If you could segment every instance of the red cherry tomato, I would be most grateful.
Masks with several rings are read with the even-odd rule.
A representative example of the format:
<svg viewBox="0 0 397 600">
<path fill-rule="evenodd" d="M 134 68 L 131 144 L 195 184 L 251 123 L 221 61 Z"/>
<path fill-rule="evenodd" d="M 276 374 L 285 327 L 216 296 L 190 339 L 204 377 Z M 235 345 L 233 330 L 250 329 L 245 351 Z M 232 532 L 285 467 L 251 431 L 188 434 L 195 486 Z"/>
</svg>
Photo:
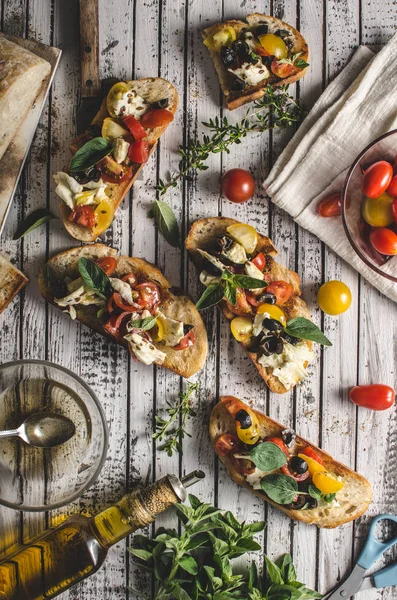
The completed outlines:
<svg viewBox="0 0 397 600">
<path fill-rule="evenodd" d="M 240 440 L 235 435 L 231 434 L 223 434 L 216 440 L 215 447 L 216 452 L 220 456 L 225 456 L 232 451 L 238 452 L 240 448 Z"/>
<path fill-rule="evenodd" d="M 119 293 L 116 292 L 112 294 L 112 299 L 115 305 L 119 308 L 124 312 L 128 312 L 132 313 L 137 311 L 138 309 L 139 311 L 139 305 L 134 303 L 132 305 L 124 303 L 123 299 Z"/>
<path fill-rule="evenodd" d="M 122 281 L 126 282 L 130 284 L 131 288 L 134 288 L 136 285 L 138 280 L 134 273 L 130 273 L 122 277 Z"/>
<path fill-rule="evenodd" d="M 242 409 L 247 411 L 247 405 L 237 398 L 232 396 L 225 396 L 221 398 L 222 405 L 223 403 L 225 407 L 229 414 L 234 418 L 238 411 Z"/>
<path fill-rule="evenodd" d="M 82 205 L 74 208 L 69 215 L 68 220 L 84 227 L 94 228 L 95 224 L 95 219 L 94 208 L 90 205 Z"/>
<path fill-rule="evenodd" d="M 297 481 L 302 481 L 306 480 L 309 476 L 310 475 L 309 470 L 301 474 L 295 473 L 291 471 L 290 471 L 288 463 L 287 463 L 281 467 L 283 473 L 286 475 L 291 477 Z"/>
<path fill-rule="evenodd" d="M 96 262 L 99 267 L 109 276 L 114 272 L 117 266 L 117 260 L 113 257 L 109 256 L 107 257 L 103 257 L 97 260 Z"/>
<path fill-rule="evenodd" d="M 265 291 L 274 294 L 276 297 L 276 303 L 277 305 L 286 303 L 291 296 L 293 292 L 293 285 L 284 281 L 280 280 L 281 281 L 273 281 L 266 287 Z"/>
<path fill-rule="evenodd" d="M 312 447 L 308 446 L 300 450 L 298 454 L 303 454 L 314 460 L 320 464 L 324 466 L 325 465 L 324 461 Z"/>
<path fill-rule="evenodd" d="M 393 201 L 392 208 L 393 217 L 395 222 L 397 223 L 397 199 Z"/>
<path fill-rule="evenodd" d="M 385 410 L 391 407 L 395 401 L 395 393 L 392 387 L 381 384 L 371 384 L 373 385 L 360 386 L 356 386 L 351 389 L 349 395 L 350 398 L 353 403 L 359 406 L 378 411 Z"/>
<path fill-rule="evenodd" d="M 341 193 L 337 192 L 326 198 L 321 201 L 318 206 L 318 212 L 320 216 L 325 217 L 330 217 L 337 216 L 341 215 Z"/>
<path fill-rule="evenodd" d="M 138 140 L 142 139 L 146 137 L 147 133 L 138 120 L 132 115 L 127 115 L 123 120 L 123 122 L 127 127 L 134 138 L 134 140 Z"/>
<path fill-rule="evenodd" d="M 266 264 L 266 259 L 263 253 L 261 252 L 257 254 L 257 255 L 251 262 L 262 272 Z"/>
<path fill-rule="evenodd" d="M 364 172 L 361 185 L 363 193 L 370 198 L 377 198 L 387 190 L 393 177 L 393 167 L 388 161 L 378 161 L 374 163 Z"/>
<path fill-rule="evenodd" d="M 146 111 L 142 116 L 140 121 L 143 127 L 149 128 L 153 128 L 160 127 L 167 125 L 173 121 L 174 116 L 169 110 L 165 109 L 153 109 Z"/>
<path fill-rule="evenodd" d="M 289 458 L 289 452 L 288 448 L 285 444 L 281 438 L 275 437 L 270 437 L 265 440 L 266 442 L 270 442 L 276 445 L 283 451 L 287 458 L 288 456 Z"/>
<path fill-rule="evenodd" d="M 293 74 L 296 70 L 295 66 L 293 64 L 287 63 L 280 63 L 277 59 L 273 59 L 272 63 L 271 64 L 271 69 L 272 73 L 276 75 L 277 77 L 284 78 L 288 77 Z"/>
<path fill-rule="evenodd" d="M 98 163 L 97 166 L 100 169 L 102 178 L 105 182 L 118 184 L 123 182 L 131 178 L 131 169 L 122 164 L 117 163 L 111 156 L 107 156 Z"/>
<path fill-rule="evenodd" d="M 105 331 L 114 337 L 119 338 L 120 336 L 120 328 L 124 319 L 128 316 L 130 316 L 130 312 L 124 312 L 118 315 L 112 315 L 104 326 Z"/>
<path fill-rule="evenodd" d="M 160 302 L 160 294 L 159 289 L 157 285 L 151 282 L 146 282 L 137 285 L 135 289 L 139 292 L 141 297 L 137 301 L 141 307 L 152 307 Z"/>
<path fill-rule="evenodd" d="M 191 347 L 194 343 L 195 339 L 194 330 L 191 330 L 184 336 L 176 346 L 173 346 L 173 349 L 177 351 L 181 350 L 185 350 L 186 348 Z"/>
<path fill-rule="evenodd" d="M 373 229 L 370 233 L 370 240 L 373 247 L 380 253 L 386 255 L 393 255 L 397 254 L 397 235 L 390 229 L 385 227 Z"/>
<path fill-rule="evenodd" d="M 253 196 L 255 189 L 255 183 L 253 178 L 249 172 L 243 169 L 237 168 L 227 171 L 222 178 L 221 187 L 223 196 L 232 202 L 237 203 L 242 203 L 248 201 Z"/>
<path fill-rule="evenodd" d="M 128 150 L 128 158 L 133 162 L 141 164 L 146 163 L 149 157 L 149 145 L 146 139 L 136 141 L 131 144 Z"/>
<path fill-rule="evenodd" d="M 387 187 L 387 192 L 390 196 L 395 197 L 397 197 L 397 175 L 395 175 L 392 179 L 388 188 Z"/>
</svg>

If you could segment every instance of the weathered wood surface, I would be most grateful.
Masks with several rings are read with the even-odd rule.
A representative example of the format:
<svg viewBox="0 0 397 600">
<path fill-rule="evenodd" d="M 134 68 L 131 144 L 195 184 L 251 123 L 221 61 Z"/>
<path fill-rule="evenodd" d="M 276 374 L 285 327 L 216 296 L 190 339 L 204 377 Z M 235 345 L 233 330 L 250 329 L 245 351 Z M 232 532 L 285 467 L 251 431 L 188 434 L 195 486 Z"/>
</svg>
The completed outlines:
<svg viewBox="0 0 397 600">
<path fill-rule="evenodd" d="M 182 383 L 176 375 L 131 362 L 125 352 L 46 306 L 38 296 L 36 274 L 46 257 L 73 244 L 58 221 L 32 233 L 22 242 L 11 242 L 12 234 L 24 214 L 44 205 L 58 210 L 51 174 L 67 163 L 69 139 L 73 138 L 80 80 L 77 0 L 2 0 L 1 27 L 6 33 L 27 36 L 62 48 L 63 56 L 47 107 L 44 111 L 0 245 L 0 251 L 8 254 L 29 276 L 32 282 L 0 318 L 0 362 L 23 358 L 46 358 L 79 372 L 101 398 L 110 428 L 110 444 L 107 462 L 95 486 L 77 503 L 48 516 L 23 514 L 0 508 L 0 554 L 19 541 L 26 540 L 71 511 L 95 511 L 118 498 L 137 481 L 157 478 L 168 472 L 183 474 L 198 466 L 206 471 L 207 478 L 193 493 L 249 519 L 267 519 L 268 525 L 263 538 L 264 550 L 273 556 L 292 550 L 301 580 L 325 592 L 347 573 L 363 541 L 369 517 L 380 512 L 396 512 L 396 412 L 376 413 L 356 409 L 348 400 L 348 389 L 356 383 L 379 381 L 396 387 L 396 308 L 311 235 L 295 226 L 288 216 L 267 203 L 260 192 L 250 203 L 236 207 L 221 198 L 219 192 L 220 172 L 235 166 L 250 168 L 259 185 L 292 132 L 250 138 L 226 156 L 216 155 L 209 159 L 209 170 L 171 192 L 168 197 L 185 233 L 195 218 L 217 214 L 229 215 L 250 222 L 272 237 L 280 253 L 280 260 L 300 273 L 305 297 L 318 324 L 322 324 L 335 345 L 330 350 L 319 351 L 309 379 L 294 392 L 281 397 L 269 393 L 240 348 L 231 339 L 227 327 L 216 311 L 206 312 L 210 348 L 207 363 L 198 377 L 201 392 L 195 402 L 199 416 L 190 424 L 191 438 L 185 438 L 183 456 L 170 458 L 155 449 L 151 439 L 153 414 L 179 393 Z M 257 11 L 271 13 L 299 27 L 311 47 L 310 71 L 295 91 L 310 108 L 329 80 L 344 66 L 359 43 L 378 49 L 395 32 L 395 0 L 300 0 L 265 0 L 261 2 L 233 0 L 114 0 L 110 4 L 100 0 L 99 13 L 100 77 L 135 78 L 160 75 L 171 80 L 180 92 L 180 106 L 176 119 L 163 138 L 158 149 L 118 214 L 113 228 L 103 238 L 122 252 L 142 256 L 157 263 L 171 280 L 196 298 L 199 292 L 195 271 L 183 254 L 167 245 L 156 233 L 147 215 L 157 177 L 177 164 L 176 149 L 179 143 L 202 132 L 201 122 L 222 113 L 218 82 L 198 33 L 207 24 Z M 228 480 L 208 444 L 207 425 L 211 404 L 224 392 L 253 400 L 270 415 L 290 425 L 372 480 L 375 500 L 364 520 L 335 530 L 322 531 L 292 522 Z M 106 564 L 95 576 L 65 594 L 64 598 L 118 600 L 137 597 L 128 587 L 146 585 L 126 553 L 128 539 L 111 550 Z M 320 283 L 333 278 L 344 280 L 354 293 L 351 310 L 337 319 L 323 316 L 315 306 L 315 295 Z M 395 589 L 360 594 L 360 600 L 393 599 Z M 160 520 L 162 524 L 176 522 L 170 512 Z"/>
</svg>

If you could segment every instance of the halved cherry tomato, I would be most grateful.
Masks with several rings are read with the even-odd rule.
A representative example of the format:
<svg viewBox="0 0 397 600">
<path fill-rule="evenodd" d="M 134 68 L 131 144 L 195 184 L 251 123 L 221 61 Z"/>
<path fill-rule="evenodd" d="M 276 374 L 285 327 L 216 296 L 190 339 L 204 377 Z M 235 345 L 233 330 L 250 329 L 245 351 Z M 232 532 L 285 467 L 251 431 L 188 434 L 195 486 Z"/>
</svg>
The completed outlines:
<svg viewBox="0 0 397 600">
<path fill-rule="evenodd" d="M 84 227 L 94 228 L 95 224 L 95 219 L 94 208 L 90 205 L 82 205 L 74 208 L 69 215 L 68 220 Z"/>
<path fill-rule="evenodd" d="M 307 446 L 300 450 L 299 454 L 303 454 L 308 457 L 311 458 L 321 465 L 325 465 L 324 461 L 312 447 L 308 446 Z"/>
<path fill-rule="evenodd" d="M 349 393 L 349 396 L 352 402 L 359 406 L 379 411 L 388 409 L 395 403 L 395 393 L 392 387 L 381 384 L 371 384 L 373 385 L 360 386 L 356 386 L 351 389 Z"/>
<path fill-rule="evenodd" d="M 111 335 L 117 338 L 121 337 L 120 336 L 120 328 L 123 321 L 125 317 L 130 316 L 130 312 L 124 312 L 119 315 L 112 315 L 105 325 L 104 324 L 104 329 Z"/>
<path fill-rule="evenodd" d="M 247 405 L 237 398 L 232 396 L 223 396 L 225 397 L 221 397 L 221 401 L 224 405 L 229 414 L 234 418 L 238 411 L 243 409 L 247 411 Z"/>
<path fill-rule="evenodd" d="M 114 304 L 122 310 L 125 311 L 132 313 L 133 312 L 137 312 L 137 308 L 139 311 L 139 305 L 137 304 L 129 305 L 131 304 L 125 304 L 122 297 L 121 296 L 118 292 L 113 292 L 112 297 Z"/>
<path fill-rule="evenodd" d="M 287 463 L 281 467 L 283 473 L 288 476 L 291 477 L 297 481 L 303 481 L 307 479 L 310 475 L 310 474 L 309 470 L 301 474 L 295 473 L 290 471 L 288 463 Z"/>
<path fill-rule="evenodd" d="M 393 201 L 392 206 L 392 212 L 394 220 L 397 224 L 397 199 Z"/>
<path fill-rule="evenodd" d="M 327 197 L 320 202 L 318 206 L 318 212 L 320 216 L 325 217 L 330 217 L 337 216 L 341 215 L 341 193 L 337 192 Z"/>
<path fill-rule="evenodd" d="M 141 297 L 137 301 L 140 306 L 144 307 L 148 306 L 152 307 L 160 302 L 160 294 L 159 289 L 157 285 L 151 282 L 144 282 L 146 283 L 141 283 L 136 286 L 136 291 L 139 291 Z"/>
<path fill-rule="evenodd" d="M 99 267 L 109 276 L 114 272 L 117 266 L 117 259 L 113 257 L 109 256 L 105 257 L 103 257 L 97 260 L 96 262 Z"/>
<path fill-rule="evenodd" d="M 288 448 L 285 444 L 281 438 L 275 437 L 270 437 L 265 440 L 266 442 L 270 442 L 276 445 L 283 451 L 287 458 L 288 456 L 289 458 L 289 452 Z"/>
<path fill-rule="evenodd" d="M 97 166 L 100 170 L 103 181 L 110 183 L 114 183 L 118 184 L 123 182 L 127 180 L 131 177 L 131 170 L 130 168 L 118 163 L 111 157 L 107 156 L 98 163 Z"/>
<path fill-rule="evenodd" d="M 232 450 L 236 452 L 240 449 L 240 442 L 236 435 L 230 434 L 223 434 L 216 440 L 215 447 L 216 452 L 220 456 L 225 456 L 231 452 Z"/>
<path fill-rule="evenodd" d="M 143 127 L 150 128 L 154 128 L 167 125 L 173 121 L 174 116 L 169 110 L 165 109 L 151 109 L 142 115 L 141 119 L 141 123 Z"/>
<path fill-rule="evenodd" d="M 345 483 L 342 481 L 340 481 L 328 473 L 324 472 L 317 472 L 312 475 L 313 480 L 313 484 L 324 494 L 328 494 L 335 493 L 339 491 L 344 487 Z"/>
<path fill-rule="evenodd" d="M 149 155 L 149 145 L 146 139 L 141 139 L 143 140 L 138 140 L 132 143 L 129 148 L 128 152 L 128 156 L 131 161 L 137 163 L 142 164 L 147 162 Z"/>
<path fill-rule="evenodd" d="M 257 254 L 257 255 L 251 262 L 262 272 L 266 264 L 266 259 L 263 253 L 261 252 Z"/>
<path fill-rule="evenodd" d="M 275 59 L 274 58 L 271 64 L 271 69 L 272 73 L 281 78 L 285 78 L 293 74 L 296 70 L 295 66 L 293 64 L 289 63 L 280 63 Z"/>
<path fill-rule="evenodd" d="M 123 122 L 129 130 L 133 136 L 135 140 L 140 140 L 146 137 L 147 133 L 138 120 L 132 115 L 127 115 L 123 120 Z"/>
<path fill-rule="evenodd" d="M 361 188 L 365 195 L 370 198 L 377 198 L 386 191 L 390 184 L 393 177 L 393 167 L 389 162 L 382 160 L 384 161 L 377 161 L 367 168 L 363 175 Z"/>
<path fill-rule="evenodd" d="M 194 330 L 191 330 L 184 336 L 176 346 L 173 346 L 173 349 L 177 351 L 181 350 L 185 350 L 186 348 L 191 347 L 194 343 L 195 339 Z"/>
<path fill-rule="evenodd" d="M 233 305 L 227 300 L 225 300 L 228 309 L 234 314 L 239 315 L 248 314 L 252 314 L 252 309 L 250 305 L 247 301 L 246 295 L 242 289 L 238 288 L 237 290 L 236 303 L 237 304 Z"/>
<path fill-rule="evenodd" d="M 286 58 L 288 54 L 288 50 L 286 45 L 283 39 L 277 35 L 270 33 L 259 35 L 258 39 L 263 49 L 267 52 L 269 56 L 274 56 L 278 59 Z"/>
<path fill-rule="evenodd" d="M 286 303 L 291 296 L 294 290 L 292 284 L 289 283 L 282 280 L 278 281 L 274 281 L 269 284 L 266 288 L 266 292 L 274 294 L 276 297 L 276 303 L 277 305 Z"/>
<path fill-rule="evenodd" d="M 122 277 L 122 281 L 124 281 L 130 284 L 131 288 L 134 288 L 136 285 L 138 280 L 134 273 L 129 273 L 131 274 L 125 275 L 126 276 Z"/>
<path fill-rule="evenodd" d="M 397 197 L 397 175 L 395 175 L 392 179 L 387 190 L 386 190 L 388 194 L 394 197 Z"/>
<path fill-rule="evenodd" d="M 393 255 L 397 254 L 397 236 L 395 232 L 388 228 L 384 227 L 375 229 L 370 232 L 370 240 L 373 247 L 380 253 L 386 255 Z"/>
</svg>

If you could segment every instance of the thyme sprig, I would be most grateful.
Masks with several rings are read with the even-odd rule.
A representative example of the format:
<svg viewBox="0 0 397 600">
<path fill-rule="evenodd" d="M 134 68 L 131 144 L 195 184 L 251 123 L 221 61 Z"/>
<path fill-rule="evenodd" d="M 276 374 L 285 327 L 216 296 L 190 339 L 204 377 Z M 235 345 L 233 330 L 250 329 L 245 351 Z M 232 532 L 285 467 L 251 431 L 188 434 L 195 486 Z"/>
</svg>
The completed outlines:
<svg viewBox="0 0 397 600">
<path fill-rule="evenodd" d="M 234 144 L 238 144 L 251 132 L 262 133 L 270 129 L 276 129 L 285 128 L 299 121 L 304 111 L 302 107 L 288 92 L 288 86 L 273 87 L 268 85 L 263 96 L 253 104 L 254 111 L 248 110 L 243 118 L 231 125 L 226 116 L 221 118 L 217 117 L 202 124 L 211 131 L 211 135 L 205 134 L 201 141 L 197 139 L 190 140 L 186 148 L 180 146 L 179 151 L 181 158 L 178 166 L 179 170 L 172 173 L 168 181 L 160 180 L 156 188 L 160 195 L 165 195 L 169 188 L 177 186 L 178 182 L 188 175 L 192 171 L 205 171 L 209 166 L 205 164 L 210 154 L 222 152 L 230 153 L 229 147 Z"/>
<path fill-rule="evenodd" d="M 155 415 L 156 429 L 152 436 L 155 441 L 162 443 L 161 449 L 167 452 L 167 455 L 171 457 L 175 451 L 182 453 L 181 441 L 185 436 L 192 437 L 186 430 L 186 423 L 188 418 L 196 416 L 196 412 L 192 409 L 190 401 L 192 394 L 198 391 L 199 387 L 198 383 L 187 382 L 188 387 L 185 392 L 180 392 L 178 404 L 174 405 L 167 401 L 168 408 L 166 410 L 169 418 L 165 418 Z"/>
</svg>

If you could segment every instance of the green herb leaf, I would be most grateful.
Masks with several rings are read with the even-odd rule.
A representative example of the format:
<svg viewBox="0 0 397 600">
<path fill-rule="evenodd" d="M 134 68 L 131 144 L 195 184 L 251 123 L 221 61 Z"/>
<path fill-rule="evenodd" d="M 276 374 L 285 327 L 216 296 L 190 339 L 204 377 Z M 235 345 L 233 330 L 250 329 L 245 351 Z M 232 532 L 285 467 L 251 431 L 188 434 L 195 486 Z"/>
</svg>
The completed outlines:
<svg viewBox="0 0 397 600">
<path fill-rule="evenodd" d="M 310 484 L 308 488 L 308 492 L 312 498 L 313 497 L 315 499 L 320 500 L 322 496 L 322 492 L 313 484 Z"/>
<path fill-rule="evenodd" d="M 13 237 L 13 240 L 17 240 L 23 237 L 35 229 L 49 221 L 57 218 L 50 212 L 46 208 L 42 208 L 34 211 L 27 216 L 22 222 L 17 229 Z"/>
<path fill-rule="evenodd" d="M 298 484 L 293 478 L 283 474 L 270 474 L 263 477 L 260 482 L 262 490 L 267 494 L 270 499 L 279 504 L 285 505 L 292 502 L 297 494 L 298 490 Z"/>
<path fill-rule="evenodd" d="M 297 59 L 294 63 L 296 67 L 297 67 L 301 69 L 307 68 L 309 65 L 310 64 L 303 59 Z"/>
<path fill-rule="evenodd" d="M 266 567 L 267 573 L 272 583 L 277 584 L 283 584 L 284 582 L 280 568 L 266 556 L 265 555 Z"/>
<path fill-rule="evenodd" d="M 199 311 L 205 309 L 217 304 L 223 298 L 224 294 L 224 288 L 222 284 L 218 283 L 211 283 L 205 290 L 200 298 L 196 304 L 196 307 Z"/>
<path fill-rule="evenodd" d="M 250 458 L 257 468 L 262 471 L 267 472 L 273 471 L 283 466 L 286 462 L 286 457 L 284 452 L 275 444 L 271 442 L 263 442 L 253 448 L 250 453 Z"/>
<path fill-rule="evenodd" d="M 109 298 L 112 292 L 111 284 L 109 278 L 101 268 L 93 261 L 82 256 L 78 261 L 78 266 L 79 272 L 86 286 L 87 286 L 99 296 L 105 299 Z"/>
<path fill-rule="evenodd" d="M 235 306 L 237 301 L 237 290 L 233 283 L 229 281 L 227 281 L 225 286 L 224 289 L 224 294 L 225 298 L 229 301 L 229 303 Z"/>
<path fill-rule="evenodd" d="M 101 137 L 96 137 L 85 143 L 73 156 L 70 163 L 70 172 L 78 172 L 85 171 L 97 163 L 111 153 L 112 149 L 112 145 L 108 141 Z"/>
<path fill-rule="evenodd" d="M 233 275 L 232 282 L 238 287 L 245 289 L 260 289 L 265 287 L 269 284 L 264 281 L 244 275 Z"/>
<path fill-rule="evenodd" d="M 329 493 L 331 494 L 327 494 L 323 495 L 323 498 L 326 503 L 331 503 L 336 497 L 336 493 Z"/>
<path fill-rule="evenodd" d="M 285 329 L 286 333 L 294 337 L 313 341 L 326 346 L 332 346 L 332 344 L 319 328 L 311 321 L 303 317 L 296 317 L 287 322 Z"/>
<path fill-rule="evenodd" d="M 160 232 L 169 244 L 174 247 L 178 247 L 180 243 L 180 234 L 176 218 L 170 206 L 165 202 L 156 200 L 153 204 L 152 211 L 157 226 Z"/>
<path fill-rule="evenodd" d="M 197 575 L 198 571 L 198 566 L 196 560 L 192 557 L 190 556 L 186 556 L 181 558 L 179 563 L 180 567 L 189 573 L 193 575 Z"/>
<path fill-rule="evenodd" d="M 129 323 L 129 327 L 136 329 L 139 329 L 144 331 L 152 329 L 155 326 L 156 322 L 156 318 L 152 316 L 143 319 L 139 319 L 132 321 Z"/>
</svg>

